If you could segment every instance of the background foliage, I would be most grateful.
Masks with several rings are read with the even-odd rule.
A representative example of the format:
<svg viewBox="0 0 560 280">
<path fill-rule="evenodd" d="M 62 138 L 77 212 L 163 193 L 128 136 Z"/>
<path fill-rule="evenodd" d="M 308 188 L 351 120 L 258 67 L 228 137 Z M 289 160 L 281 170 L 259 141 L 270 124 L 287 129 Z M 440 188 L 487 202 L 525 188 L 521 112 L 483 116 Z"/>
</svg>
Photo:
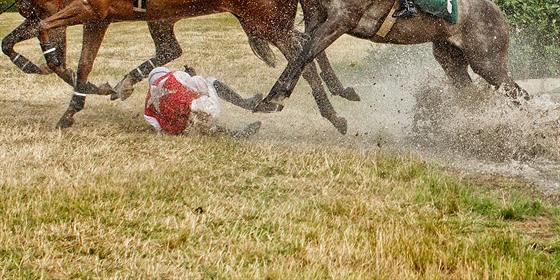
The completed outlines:
<svg viewBox="0 0 560 280">
<path fill-rule="evenodd" d="M 556 76 L 560 75 L 560 2 L 548 0 L 493 0 L 502 10 L 511 28 L 512 42 L 511 56 L 515 59 L 510 59 L 510 69 L 513 71 L 516 78 L 534 78 L 546 76 Z"/>
<path fill-rule="evenodd" d="M 4 10 L 5 9 L 17 0 L 0 0 L 0 11 Z M 17 7 L 14 5 L 13 7 L 8 10 L 8 11 L 12 12 L 16 12 L 17 11 Z"/>
</svg>

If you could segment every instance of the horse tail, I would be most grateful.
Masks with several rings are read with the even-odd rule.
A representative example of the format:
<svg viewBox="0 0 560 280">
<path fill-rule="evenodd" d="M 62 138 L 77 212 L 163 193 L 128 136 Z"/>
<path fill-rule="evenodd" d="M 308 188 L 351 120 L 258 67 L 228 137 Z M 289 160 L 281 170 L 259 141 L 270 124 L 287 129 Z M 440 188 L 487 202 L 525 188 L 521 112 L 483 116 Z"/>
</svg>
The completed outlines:
<svg viewBox="0 0 560 280">
<path fill-rule="evenodd" d="M 269 66 L 274 68 L 276 64 L 276 57 L 271 48 L 268 42 L 262 39 L 252 36 L 248 36 L 248 38 L 249 44 L 253 52 L 256 56 L 262 60 Z"/>
</svg>

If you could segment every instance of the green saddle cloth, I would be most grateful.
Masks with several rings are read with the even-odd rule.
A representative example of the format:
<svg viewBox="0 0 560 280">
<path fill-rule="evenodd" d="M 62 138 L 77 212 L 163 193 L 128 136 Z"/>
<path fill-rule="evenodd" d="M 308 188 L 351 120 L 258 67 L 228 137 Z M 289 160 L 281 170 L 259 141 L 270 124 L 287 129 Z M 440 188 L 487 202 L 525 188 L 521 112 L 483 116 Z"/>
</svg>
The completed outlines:
<svg viewBox="0 0 560 280">
<path fill-rule="evenodd" d="M 458 7 L 457 0 L 414 0 L 414 2 L 419 8 L 421 10 L 426 13 L 431 14 L 437 17 L 443 18 L 451 23 L 456 23 L 458 19 Z"/>
</svg>

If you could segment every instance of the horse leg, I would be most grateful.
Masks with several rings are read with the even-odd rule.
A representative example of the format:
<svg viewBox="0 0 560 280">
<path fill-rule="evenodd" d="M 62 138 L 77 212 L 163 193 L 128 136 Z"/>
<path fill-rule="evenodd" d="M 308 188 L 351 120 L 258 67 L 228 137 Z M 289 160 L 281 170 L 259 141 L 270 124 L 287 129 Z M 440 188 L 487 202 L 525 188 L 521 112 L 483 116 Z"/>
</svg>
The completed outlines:
<svg viewBox="0 0 560 280">
<path fill-rule="evenodd" d="M 530 98 L 528 93 L 523 89 L 508 75 L 507 66 L 509 42 L 509 32 L 507 23 L 496 6 L 490 2 L 484 4 L 477 7 L 479 10 L 471 12 L 486 15 L 476 19 L 470 19 L 469 24 L 465 24 L 464 32 L 461 34 L 463 43 L 461 48 L 465 55 L 469 64 L 473 70 L 490 84 L 505 91 L 505 95 L 513 99 L 517 99 L 522 98 L 526 100 Z M 514 103 L 519 104 L 519 100 L 515 100 Z"/>
<path fill-rule="evenodd" d="M 357 94 L 354 89 L 350 87 L 346 88 L 342 84 L 334 72 L 331 65 L 325 52 L 323 51 L 317 55 L 316 60 L 321 70 L 320 76 L 327 86 L 330 92 L 334 95 L 336 95 L 351 101 L 360 101 L 360 97 Z"/>
<path fill-rule="evenodd" d="M 347 130 L 347 122 L 345 118 L 337 116 L 337 112 L 332 105 L 324 89 L 315 64 L 313 61 L 306 65 L 302 72 L 302 76 L 312 88 L 312 93 L 320 112 L 321 116 L 330 121 L 341 134 L 346 134 Z M 299 42 L 298 38 L 302 36 L 290 36 L 285 40 L 280 40 L 274 43 L 290 62 L 297 58 L 296 57 L 298 50 Z M 295 29 L 291 32 L 297 32 Z"/>
<path fill-rule="evenodd" d="M 337 95 L 351 101 L 360 101 L 360 98 L 352 87 L 344 88 L 344 87 L 336 75 L 325 52 L 322 52 L 317 55 L 316 60 L 321 70 L 320 76 L 327 86 L 329 90 L 333 95 Z M 299 0 L 304 14 L 305 32 L 308 33 L 312 32 L 321 22 L 324 22 L 326 14 L 321 11 L 319 6 L 315 0 Z"/>
<path fill-rule="evenodd" d="M 133 85 L 139 82 L 143 79 L 147 77 L 150 72 L 155 68 L 166 64 L 178 58 L 182 55 L 182 49 L 178 42 L 174 33 L 174 26 L 176 21 L 161 20 L 148 22 L 149 31 L 154 42 L 156 52 L 156 56 L 144 62 L 136 68 L 130 71 L 115 87 L 117 93 L 111 96 L 112 100 L 119 99 L 124 100 L 131 96 L 134 89 Z"/>
<path fill-rule="evenodd" d="M 16 27 L 13 31 L 3 38 L 2 43 L 2 50 L 4 54 L 8 56 L 13 63 L 25 73 L 32 74 L 49 74 L 52 72 L 46 67 L 41 67 L 35 64 L 24 56 L 16 52 L 14 49 L 15 44 L 38 36 L 39 21 L 38 17 L 33 19 L 25 19 L 23 23 Z"/>
<path fill-rule="evenodd" d="M 469 60 L 470 65 L 474 72 L 482 77 L 490 84 L 499 89 L 503 90 L 505 95 L 510 98 L 514 99 L 514 103 L 519 105 L 519 99 L 529 100 L 530 98 L 529 94 L 514 81 L 507 73 L 507 55 L 498 56 L 490 54 L 486 55 L 474 54 L 470 53 Z"/>
<path fill-rule="evenodd" d="M 325 118 L 330 121 L 341 134 L 346 134 L 347 130 L 347 123 L 346 119 L 342 117 L 338 117 L 336 111 L 332 105 L 321 83 L 316 66 L 313 62 L 307 65 L 303 71 L 302 76 L 309 84 L 312 89 L 312 94 L 315 100 L 320 112 L 321 116 Z"/>
<path fill-rule="evenodd" d="M 503 90 L 505 95 L 510 98 L 515 100 L 514 103 L 519 104 L 519 99 L 529 100 L 530 98 L 529 94 L 514 81 L 507 73 L 507 55 L 486 54 L 480 54 L 480 50 L 476 53 L 472 52 L 468 56 L 469 63 L 474 72 L 482 77 L 490 84 L 499 89 Z"/>
<path fill-rule="evenodd" d="M 465 56 L 461 50 L 457 47 L 448 42 L 442 41 L 433 42 L 433 54 L 436 60 L 441 66 L 447 75 L 451 80 L 454 86 L 458 88 L 463 88 L 468 86 L 472 84 L 472 80 L 468 73 L 468 63 Z"/>
<path fill-rule="evenodd" d="M 62 67 L 66 68 L 66 27 L 62 27 L 60 28 L 54 29 L 49 32 L 49 37 L 54 44 L 57 48 L 57 53 L 56 51 L 57 58 L 60 62 Z"/>
<path fill-rule="evenodd" d="M 266 112 L 279 111 L 283 108 L 282 101 L 290 95 L 294 88 L 303 70 L 304 66 L 310 62 L 320 53 L 324 50 L 337 39 L 357 25 L 361 15 L 356 16 L 348 11 L 333 10 L 330 14 L 330 18 L 318 26 L 312 33 L 309 40 L 305 43 L 302 51 L 295 59 L 289 60 L 287 66 L 266 97 L 255 107 L 254 111 Z"/>
<path fill-rule="evenodd" d="M 85 107 L 86 94 L 96 89 L 91 89 L 92 84 L 87 81 L 89 75 L 93 67 L 93 63 L 101 45 L 105 33 L 109 25 L 109 21 L 92 21 L 83 24 L 83 41 L 82 50 L 78 66 L 76 80 L 76 84 L 74 88 L 74 93 L 72 97 L 68 108 L 58 122 L 56 128 L 66 128 L 72 126 L 74 122 L 74 115 Z"/>
<path fill-rule="evenodd" d="M 73 87 L 75 84 L 75 80 L 74 73 L 70 70 L 65 68 L 66 62 L 66 29 L 64 28 L 55 29 L 48 32 L 46 36 L 41 36 L 39 30 L 40 19 L 32 18 L 26 20 L 9 34 L 2 40 L 2 49 L 5 54 L 10 57 L 13 63 L 26 73 L 31 74 L 49 74 L 54 72 L 67 83 Z M 52 63 L 48 66 L 44 65 L 36 65 L 25 57 L 14 50 L 14 45 L 22 41 L 27 40 L 34 37 L 38 37 L 41 43 L 46 40 L 52 38 L 52 42 L 50 45 L 60 51 L 56 52 L 56 61 L 60 62 L 60 65 L 56 65 Z"/>
</svg>

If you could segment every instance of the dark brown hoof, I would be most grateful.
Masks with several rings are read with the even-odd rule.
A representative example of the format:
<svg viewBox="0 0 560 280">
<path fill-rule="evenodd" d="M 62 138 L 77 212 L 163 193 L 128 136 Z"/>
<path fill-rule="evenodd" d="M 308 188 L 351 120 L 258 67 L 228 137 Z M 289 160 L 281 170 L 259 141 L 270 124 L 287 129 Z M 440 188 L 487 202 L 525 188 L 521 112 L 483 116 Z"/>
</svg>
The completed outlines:
<svg viewBox="0 0 560 280">
<path fill-rule="evenodd" d="M 271 103 L 263 100 L 253 109 L 253 112 L 260 112 L 267 113 L 278 112 L 282 110 L 284 106 L 280 104 L 275 103 Z"/>
<path fill-rule="evenodd" d="M 99 90 L 99 95 L 111 95 L 111 99 L 113 96 L 114 95 L 118 94 L 117 93 L 109 84 L 110 83 L 105 83 L 98 86 Z"/>
<path fill-rule="evenodd" d="M 350 87 L 348 87 L 338 94 L 341 97 L 346 99 L 350 101 L 361 101 L 361 100 L 360 96 L 356 93 L 354 89 Z"/>
<path fill-rule="evenodd" d="M 74 122 L 74 118 L 62 117 L 59 121 L 56 126 L 57 129 L 63 129 L 68 128 L 72 126 Z"/>
<path fill-rule="evenodd" d="M 123 101 L 129 98 L 132 94 L 134 90 L 132 80 L 130 77 L 126 76 L 125 78 L 118 83 L 115 87 L 116 94 L 112 94 L 111 96 L 111 100 L 121 99 Z"/>
<path fill-rule="evenodd" d="M 332 120 L 330 120 L 331 122 L 339 132 L 340 133 L 344 136 L 347 132 L 347 122 L 345 118 L 339 117 L 337 117 Z"/>
</svg>

